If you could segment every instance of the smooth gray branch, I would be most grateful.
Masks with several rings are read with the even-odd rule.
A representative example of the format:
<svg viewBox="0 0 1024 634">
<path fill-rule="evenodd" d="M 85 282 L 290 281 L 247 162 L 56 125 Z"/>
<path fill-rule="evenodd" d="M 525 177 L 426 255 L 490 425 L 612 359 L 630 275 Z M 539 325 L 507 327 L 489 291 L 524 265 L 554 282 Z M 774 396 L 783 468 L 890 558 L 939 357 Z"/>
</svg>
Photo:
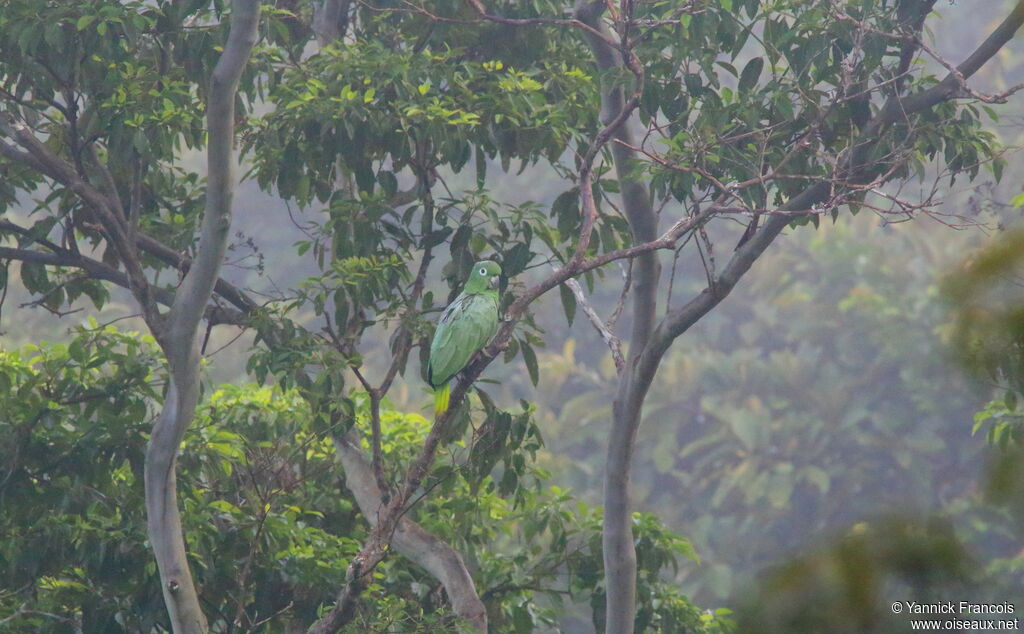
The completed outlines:
<svg viewBox="0 0 1024 634">
<path fill-rule="evenodd" d="M 599 315 L 590 303 L 580 283 L 574 278 L 569 278 L 564 283 L 572 293 L 578 306 L 583 312 L 609 348 L 617 371 L 621 372 L 625 363 L 622 351 L 621 341 Z"/>
<path fill-rule="evenodd" d="M 454 611 L 474 634 L 487 634 L 487 611 L 479 597 L 472 579 L 460 554 L 441 539 L 427 531 L 411 519 L 403 516 L 398 522 L 393 535 L 392 542 L 398 552 L 427 571 L 444 586 Z M 378 521 L 378 514 L 384 506 L 384 497 L 354 430 L 350 430 L 344 437 L 334 439 L 336 452 L 344 468 L 347 488 L 352 492 L 363 515 L 374 526 Z"/>
</svg>

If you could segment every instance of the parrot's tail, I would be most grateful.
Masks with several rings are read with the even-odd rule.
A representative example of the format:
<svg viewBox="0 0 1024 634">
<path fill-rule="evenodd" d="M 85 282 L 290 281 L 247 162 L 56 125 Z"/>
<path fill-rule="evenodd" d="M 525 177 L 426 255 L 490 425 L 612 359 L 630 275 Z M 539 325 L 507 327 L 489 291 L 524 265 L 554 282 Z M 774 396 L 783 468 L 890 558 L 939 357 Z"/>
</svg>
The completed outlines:
<svg viewBox="0 0 1024 634">
<path fill-rule="evenodd" d="M 435 406 L 434 410 L 435 416 L 440 416 L 448 409 L 450 397 L 450 386 L 447 381 L 441 388 L 435 388 Z"/>
</svg>

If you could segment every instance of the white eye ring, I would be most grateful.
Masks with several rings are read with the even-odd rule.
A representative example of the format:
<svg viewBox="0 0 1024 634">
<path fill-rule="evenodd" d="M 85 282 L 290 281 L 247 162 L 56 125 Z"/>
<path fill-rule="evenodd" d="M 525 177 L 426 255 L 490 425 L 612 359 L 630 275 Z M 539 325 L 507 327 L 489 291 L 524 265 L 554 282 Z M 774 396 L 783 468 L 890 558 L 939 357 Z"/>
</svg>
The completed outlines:
<svg viewBox="0 0 1024 634">
<path fill-rule="evenodd" d="M 486 275 L 487 272 L 485 267 L 484 269 L 483 267 L 479 269 L 479 274 L 484 275 Z"/>
</svg>

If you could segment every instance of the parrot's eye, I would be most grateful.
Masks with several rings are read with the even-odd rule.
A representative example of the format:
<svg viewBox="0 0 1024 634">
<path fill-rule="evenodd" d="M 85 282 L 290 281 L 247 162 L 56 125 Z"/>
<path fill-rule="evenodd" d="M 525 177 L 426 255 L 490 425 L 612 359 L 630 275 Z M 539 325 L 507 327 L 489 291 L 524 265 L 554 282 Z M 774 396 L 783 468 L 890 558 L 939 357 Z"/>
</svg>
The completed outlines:
<svg viewBox="0 0 1024 634">
<path fill-rule="evenodd" d="M 479 270 L 479 274 L 482 275 L 486 275 L 486 271 L 487 272 L 485 268 L 480 268 Z"/>
</svg>

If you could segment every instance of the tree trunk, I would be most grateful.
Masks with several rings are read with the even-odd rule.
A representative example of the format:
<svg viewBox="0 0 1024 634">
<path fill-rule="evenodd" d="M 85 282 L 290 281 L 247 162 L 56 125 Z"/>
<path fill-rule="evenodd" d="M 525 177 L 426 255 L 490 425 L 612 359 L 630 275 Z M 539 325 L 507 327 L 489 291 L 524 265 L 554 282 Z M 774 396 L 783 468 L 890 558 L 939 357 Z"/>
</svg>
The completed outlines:
<svg viewBox="0 0 1024 634">
<path fill-rule="evenodd" d="M 172 630 L 177 634 L 200 634 L 208 631 L 208 625 L 199 603 L 198 595 L 189 568 L 176 495 L 176 457 L 183 433 L 191 421 L 198 395 L 198 373 L 191 373 L 195 380 L 186 380 L 180 389 L 178 380 L 173 377 L 161 415 L 154 427 L 147 447 L 145 467 L 145 484 L 148 537 L 158 565 L 163 596 L 170 617 Z"/>
<path fill-rule="evenodd" d="M 235 0 L 232 8 L 230 33 L 222 55 L 212 74 L 207 108 L 208 140 L 208 171 L 206 199 L 197 254 L 176 295 L 166 320 L 154 320 L 150 325 L 167 358 L 171 375 L 170 388 L 160 416 L 152 431 L 146 452 L 145 483 L 148 534 L 158 566 L 162 590 L 173 632 L 177 634 L 206 634 L 208 627 L 189 568 L 181 520 L 176 497 L 176 457 L 187 427 L 192 421 L 199 396 L 199 352 L 198 329 L 217 280 L 229 236 L 233 187 L 234 101 L 238 83 L 255 41 L 260 9 L 259 0 Z"/>
</svg>

